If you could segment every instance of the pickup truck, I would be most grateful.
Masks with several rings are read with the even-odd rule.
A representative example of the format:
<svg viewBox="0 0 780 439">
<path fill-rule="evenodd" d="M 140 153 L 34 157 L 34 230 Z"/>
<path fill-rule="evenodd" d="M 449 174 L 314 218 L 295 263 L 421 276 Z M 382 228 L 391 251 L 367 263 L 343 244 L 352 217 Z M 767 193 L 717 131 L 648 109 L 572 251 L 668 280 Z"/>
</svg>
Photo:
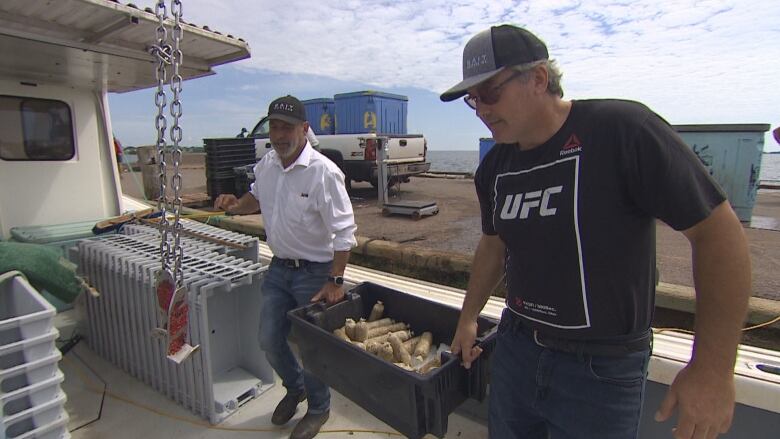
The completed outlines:
<svg viewBox="0 0 780 439">
<path fill-rule="evenodd" d="M 410 176 L 426 172 L 430 169 L 431 163 L 426 160 L 427 150 L 427 140 L 420 134 L 408 134 L 404 135 L 390 134 L 361 133 L 353 134 L 317 135 L 320 151 L 336 163 L 346 176 L 345 181 L 349 189 L 352 181 L 361 182 L 366 181 L 377 187 L 377 137 L 385 137 L 388 141 L 386 160 L 390 184 L 407 181 Z M 261 157 L 272 148 L 268 136 L 267 122 L 264 124 L 258 123 L 248 135 L 248 139 L 253 139 L 257 158 Z"/>
</svg>

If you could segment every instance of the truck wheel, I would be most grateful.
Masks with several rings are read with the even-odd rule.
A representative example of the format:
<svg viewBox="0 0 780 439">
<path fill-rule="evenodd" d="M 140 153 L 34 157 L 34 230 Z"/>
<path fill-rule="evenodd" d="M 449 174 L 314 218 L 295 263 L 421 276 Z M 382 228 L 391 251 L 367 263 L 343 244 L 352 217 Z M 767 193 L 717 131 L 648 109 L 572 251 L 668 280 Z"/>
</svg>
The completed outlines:
<svg viewBox="0 0 780 439">
<path fill-rule="evenodd" d="M 332 149 L 323 149 L 319 151 L 326 157 L 336 164 L 345 176 L 345 186 L 347 191 L 351 191 L 351 179 L 347 174 L 345 170 L 343 157 L 340 151 Z"/>
<path fill-rule="evenodd" d="M 322 149 L 320 152 L 338 166 L 343 172 L 344 170 L 344 161 L 341 152 L 336 150 L 330 149 Z"/>
</svg>

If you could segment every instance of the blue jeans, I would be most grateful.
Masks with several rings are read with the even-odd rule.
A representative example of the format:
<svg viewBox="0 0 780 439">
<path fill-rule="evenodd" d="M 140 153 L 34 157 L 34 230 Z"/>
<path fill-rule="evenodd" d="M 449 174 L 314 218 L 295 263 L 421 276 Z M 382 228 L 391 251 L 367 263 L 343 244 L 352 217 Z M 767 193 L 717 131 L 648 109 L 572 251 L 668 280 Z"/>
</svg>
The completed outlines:
<svg viewBox="0 0 780 439">
<path fill-rule="evenodd" d="M 263 282 L 259 334 L 260 347 L 264 350 L 269 363 L 281 378 L 284 386 L 289 392 L 296 393 L 306 390 L 308 402 L 308 412 L 316 414 L 329 410 L 330 402 L 330 392 L 326 384 L 302 369 L 286 340 L 292 327 L 286 312 L 310 303 L 310 299 L 320 290 L 327 281 L 333 263 L 311 263 L 299 268 L 289 268 L 280 263 L 272 262 Z"/>
<path fill-rule="evenodd" d="M 491 359 L 489 414 L 489 436 L 495 439 L 523 438 L 568 439 L 635 439 L 638 435 L 640 417 L 650 349 L 616 357 L 566 353 L 545 348 L 535 343 L 533 338 L 515 329 L 504 318 L 499 326 L 497 344 Z"/>
</svg>

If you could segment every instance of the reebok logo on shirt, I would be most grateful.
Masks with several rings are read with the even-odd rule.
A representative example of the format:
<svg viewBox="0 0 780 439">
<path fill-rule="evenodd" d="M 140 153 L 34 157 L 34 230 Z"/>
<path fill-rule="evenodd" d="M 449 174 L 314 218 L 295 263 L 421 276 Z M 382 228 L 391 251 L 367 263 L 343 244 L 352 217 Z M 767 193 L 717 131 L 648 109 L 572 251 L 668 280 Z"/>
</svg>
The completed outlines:
<svg viewBox="0 0 780 439">
<path fill-rule="evenodd" d="M 559 153 L 560 156 L 564 156 L 573 153 L 582 151 L 582 145 L 579 139 L 576 134 L 571 134 Z"/>
<path fill-rule="evenodd" d="M 308 196 L 308 193 L 302 193 L 299 195 L 303 198 L 308 198 L 309 194 Z"/>
</svg>

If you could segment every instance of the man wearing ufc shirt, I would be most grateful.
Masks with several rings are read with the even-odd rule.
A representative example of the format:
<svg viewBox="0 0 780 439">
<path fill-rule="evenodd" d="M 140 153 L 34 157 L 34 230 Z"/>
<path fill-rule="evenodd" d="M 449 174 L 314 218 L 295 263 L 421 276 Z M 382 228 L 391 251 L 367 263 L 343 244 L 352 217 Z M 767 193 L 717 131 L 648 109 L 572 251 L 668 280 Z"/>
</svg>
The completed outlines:
<svg viewBox="0 0 780 439">
<path fill-rule="evenodd" d="M 507 301 L 491 363 L 489 430 L 492 438 L 637 438 L 651 342 L 650 326 L 654 304 L 655 282 L 655 219 L 660 219 L 685 235 L 691 243 L 697 300 L 696 335 L 691 360 L 675 379 L 655 417 L 661 422 L 677 411 L 676 439 L 713 438 L 729 429 L 734 407 L 733 367 L 750 289 L 750 263 L 743 229 L 723 193 L 691 151 L 664 120 L 640 103 L 616 100 L 563 101 L 560 74 L 544 43 L 525 29 L 504 24 L 478 33 L 466 44 L 463 57 L 463 81 L 441 95 L 443 102 L 462 97 L 491 131 L 497 143 L 485 157 L 476 174 L 475 183 L 482 214 L 482 236 L 475 254 L 467 293 L 452 346 L 466 368 L 482 352 L 475 345 L 478 315 L 501 277 L 506 275 Z"/>
</svg>

